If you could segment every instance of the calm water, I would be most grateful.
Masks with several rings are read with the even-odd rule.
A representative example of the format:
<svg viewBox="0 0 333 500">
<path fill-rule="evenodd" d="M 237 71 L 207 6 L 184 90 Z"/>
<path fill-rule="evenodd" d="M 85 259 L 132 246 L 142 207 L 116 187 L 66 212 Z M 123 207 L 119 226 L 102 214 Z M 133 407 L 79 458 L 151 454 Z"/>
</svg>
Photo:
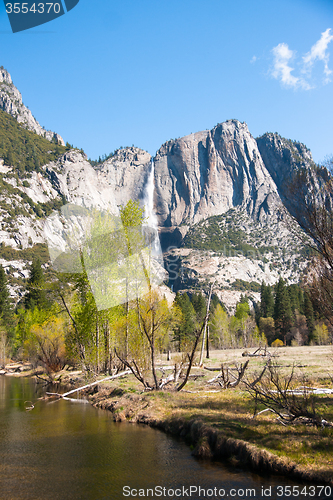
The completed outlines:
<svg viewBox="0 0 333 500">
<path fill-rule="evenodd" d="M 297 495 L 297 487 L 300 493 L 305 486 L 280 478 L 272 477 L 264 479 L 256 475 L 239 470 L 231 470 L 219 464 L 197 461 L 191 455 L 189 447 L 159 431 L 143 426 L 124 423 L 114 423 L 109 412 L 95 409 L 88 404 L 68 402 L 63 400 L 51 402 L 37 399 L 42 395 L 42 389 L 32 380 L 0 376 L 0 500 L 110 500 L 142 498 L 163 499 L 191 498 L 192 500 L 230 498 L 238 499 L 249 498 L 261 499 L 266 498 L 275 499 L 298 498 L 306 499 L 332 498 L 328 489 L 319 496 L 319 490 L 303 490 L 303 494 Z M 286 495 L 277 485 L 296 487 L 292 495 Z M 31 404 L 24 401 L 32 401 L 36 407 L 31 411 L 24 409 Z M 146 491 L 159 486 L 167 490 Z M 205 489 L 197 494 L 194 487 Z"/>
</svg>

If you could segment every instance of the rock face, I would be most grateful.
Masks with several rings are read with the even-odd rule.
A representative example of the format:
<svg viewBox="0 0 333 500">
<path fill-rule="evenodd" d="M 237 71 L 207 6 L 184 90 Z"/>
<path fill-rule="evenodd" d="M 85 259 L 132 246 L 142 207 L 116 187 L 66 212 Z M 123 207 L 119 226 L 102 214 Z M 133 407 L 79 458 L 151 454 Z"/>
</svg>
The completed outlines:
<svg viewBox="0 0 333 500">
<path fill-rule="evenodd" d="M 61 195 L 70 203 L 90 208 L 107 209 L 116 214 L 120 205 L 124 205 L 130 200 L 144 199 L 147 180 L 151 165 L 151 156 L 146 152 L 138 148 L 132 147 L 117 151 L 113 157 L 94 169 L 81 152 L 73 150 L 60 157 L 57 163 L 51 164 L 46 167 L 46 171 L 53 184 Z"/>
<path fill-rule="evenodd" d="M 310 151 L 304 144 L 286 139 L 281 137 L 277 134 L 268 133 L 257 139 L 258 148 L 268 171 L 275 183 L 282 202 L 289 212 L 301 223 L 301 217 L 300 208 L 303 204 L 304 198 L 307 198 L 309 194 L 306 187 L 299 185 L 297 179 L 300 174 L 305 175 L 309 183 L 313 188 L 316 194 L 317 202 L 328 204 L 332 209 L 332 199 L 327 199 L 323 200 L 321 194 L 322 191 L 321 186 L 328 181 L 329 175 L 325 168 L 316 166 L 313 159 Z"/>
<path fill-rule="evenodd" d="M 143 207 L 144 202 L 146 183 L 151 166 L 151 158 L 149 154 L 138 148 L 127 148 L 117 152 L 112 158 L 105 162 L 98 169 L 93 168 L 82 153 L 77 150 L 72 150 L 61 156 L 57 162 L 53 162 L 43 167 L 41 173 L 34 172 L 26 178 L 19 179 L 14 177 L 11 168 L 0 165 L 0 174 L 5 182 L 11 187 L 1 189 L 0 194 L 0 242 L 13 248 L 25 249 L 37 243 L 44 243 L 43 232 L 44 221 L 36 210 L 31 210 L 31 205 L 36 204 L 42 208 L 46 205 L 52 207 L 55 201 L 61 204 L 61 200 L 90 209 L 95 208 L 102 210 L 108 210 L 115 214 L 119 212 L 119 205 L 124 205 L 131 199 L 140 199 Z M 9 206 L 14 216 L 8 217 Z"/>
<path fill-rule="evenodd" d="M 327 180 L 328 172 L 314 165 L 310 151 L 302 144 L 284 139 L 277 134 L 266 134 L 256 140 L 251 135 L 246 124 L 235 120 L 230 120 L 211 129 L 164 143 L 157 153 L 153 164 L 149 153 L 134 147 L 119 150 L 105 162 L 93 167 L 81 151 L 74 149 L 63 154 L 55 161 L 41 167 L 39 171 L 19 176 L 0 159 L 0 243 L 5 247 L 24 251 L 44 241 L 43 228 L 46 216 L 66 203 L 118 213 L 119 207 L 131 200 L 140 200 L 142 207 L 148 198 L 147 188 L 153 188 L 150 175 L 154 166 L 154 204 L 161 235 L 162 248 L 170 250 L 171 245 L 186 246 L 186 259 L 182 248 L 169 255 L 171 275 L 175 266 L 174 289 L 204 289 L 210 279 L 216 279 L 222 295 L 228 289 L 230 293 L 251 290 L 256 294 L 262 278 L 268 283 L 274 283 L 280 275 L 290 282 L 298 280 L 306 259 L 286 221 L 286 209 L 297 218 L 299 201 L 291 191 L 291 185 L 299 171 L 305 173 L 319 193 L 320 185 Z M 0 107 L 33 132 L 63 142 L 59 135 L 44 130 L 23 104 L 21 95 L 14 85 L 8 72 L 0 67 Z M 0 249 L 0 259 L 8 273 L 19 279 L 27 276 L 27 267 L 20 262 L 19 252 L 14 253 L 10 263 L 4 259 Z"/>
<path fill-rule="evenodd" d="M 61 144 L 66 145 L 60 135 L 51 131 L 47 131 L 39 124 L 30 111 L 23 103 L 21 94 L 17 88 L 13 84 L 10 74 L 2 67 L 0 69 L 0 109 L 11 115 L 13 117 L 20 123 L 26 125 L 27 129 L 36 133 L 41 136 L 42 136 L 51 141 L 54 139 Z"/>
<path fill-rule="evenodd" d="M 170 141 L 164 144 L 157 153 L 155 161 L 156 212 L 161 226 L 170 227 L 184 225 L 190 225 L 211 216 L 227 212 L 231 208 L 237 207 L 245 209 L 252 216 L 260 220 L 265 218 L 270 211 L 280 202 L 276 186 L 261 157 L 256 141 L 251 135 L 246 124 L 235 120 L 230 120 L 215 127 L 210 131 L 199 132 L 174 141 Z"/>
</svg>

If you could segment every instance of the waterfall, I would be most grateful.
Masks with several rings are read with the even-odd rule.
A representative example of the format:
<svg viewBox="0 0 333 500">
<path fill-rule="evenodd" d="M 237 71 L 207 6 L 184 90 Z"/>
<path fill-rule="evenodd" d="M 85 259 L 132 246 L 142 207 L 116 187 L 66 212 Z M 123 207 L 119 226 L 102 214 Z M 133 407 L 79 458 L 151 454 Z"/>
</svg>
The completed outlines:
<svg viewBox="0 0 333 500">
<path fill-rule="evenodd" d="M 161 247 L 159 238 L 158 229 L 158 223 L 156 215 L 154 209 L 154 161 L 152 158 L 151 162 L 151 166 L 145 188 L 144 197 L 144 207 L 145 211 L 146 225 L 151 236 L 152 246 L 151 244 L 152 254 L 157 257 L 162 255 Z"/>
<path fill-rule="evenodd" d="M 152 159 L 142 200 L 146 222 L 141 228 L 134 227 L 125 235 L 123 228 L 117 229 L 115 225 L 115 216 L 106 211 L 89 210 L 83 207 L 69 204 L 64 205 L 61 209 L 61 217 L 56 210 L 46 221 L 44 233 L 49 245 L 51 260 L 56 269 L 62 272 L 82 272 L 82 258 L 96 304 L 98 310 L 103 310 L 135 299 L 148 293 L 152 286 L 156 287 L 162 284 L 166 277 L 158 231 L 158 223 L 154 208 L 154 164 Z M 129 252 L 127 246 L 130 241 L 133 251 Z"/>
</svg>

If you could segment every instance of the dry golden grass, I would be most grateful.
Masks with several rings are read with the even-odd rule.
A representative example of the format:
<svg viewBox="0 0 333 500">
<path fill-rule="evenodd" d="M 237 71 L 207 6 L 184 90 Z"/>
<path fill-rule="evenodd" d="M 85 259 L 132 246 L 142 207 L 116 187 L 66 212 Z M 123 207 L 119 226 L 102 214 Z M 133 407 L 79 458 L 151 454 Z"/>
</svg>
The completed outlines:
<svg viewBox="0 0 333 500">
<path fill-rule="evenodd" d="M 303 372 L 312 381 L 318 383 L 329 380 L 329 374 L 333 375 L 333 346 L 300 346 L 294 347 L 267 348 L 269 352 L 274 355 L 274 362 L 283 368 L 281 373 L 288 374 L 293 364 L 300 367 L 299 372 Z M 249 373 L 260 369 L 266 362 L 266 358 L 262 357 L 245 357 L 241 355 L 246 351 L 252 353 L 256 350 L 255 348 L 247 349 L 233 349 L 215 351 L 211 351 L 209 361 L 204 357 L 204 365 L 218 367 L 223 363 L 244 363 L 245 359 L 250 359 Z"/>
<path fill-rule="evenodd" d="M 193 373 L 202 373 L 205 377 L 190 381 L 182 392 L 162 391 L 140 394 L 140 410 L 159 420 L 176 418 L 188 420 L 199 419 L 209 426 L 218 430 L 226 437 L 245 441 L 285 459 L 294 461 L 305 470 L 325 471 L 329 475 L 333 476 L 333 428 L 318 428 L 299 424 L 285 426 L 278 422 L 274 414 L 267 412 L 253 418 L 254 403 L 242 384 L 235 389 L 219 390 L 217 385 L 207 385 L 207 380 L 218 373 L 194 367 Z M 329 374 L 333 372 L 333 352 L 331 346 L 316 346 L 314 347 L 297 347 L 279 348 L 275 351 L 279 356 L 274 358 L 284 374 L 289 374 L 294 363 L 298 367 L 295 372 L 299 376 L 305 376 L 309 385 L 320 387 L 333 387 L 332 379 Z M 266 358 L 248 358 L 242 356 L 245 349 L 213 351 L 209 360 L 204 359 L 204 365 L 219 368 L 222 363 L 244 363 L 246 359 L 250 359 L 248 378 L 252 378 L 255 372 L 259 373 L 266 362 Z M 126 392 L 119 404 L 123 407 L 131 404 L 131 395 L 138 395 L 143 390 L 133 376 L 111 385 L 120 387 Z M 317 397 L 316 412 L 328 421 L 333 422 L 333 395 Z M 166 365 L 166 359 L 160 359 L 161 364 Z M 172 358 L 170 364 L 175 361 L 176 353 Z"/>
</svg>

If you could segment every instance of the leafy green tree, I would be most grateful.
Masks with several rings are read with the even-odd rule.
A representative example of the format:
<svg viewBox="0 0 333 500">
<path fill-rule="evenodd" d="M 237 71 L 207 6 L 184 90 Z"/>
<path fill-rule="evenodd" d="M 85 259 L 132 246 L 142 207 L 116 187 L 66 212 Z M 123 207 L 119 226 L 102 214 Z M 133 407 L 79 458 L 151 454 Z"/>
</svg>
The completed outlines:
<svg viewBox="0 0 333 500">
<path fill-rule="evenodd" d="M 154 389 L 159 389 L 159 383 L 156 370 L 155 362 L 156 354 L 164 349 L 168 343 L 168 329 L 171 317 L 167 302 L 165 299 L 160 299 L 157 292 L 152 290 L 146 296 L 140 299 L 139 310 L 139 329 L 140 335 L 148 345 L 148 349 L 150 360 L 150 367 L 153 378 Z"/>
<path fill-rule="evenodd" d="M 317 323 L 314 327 L 312 338 L 312 343 L 313 341 L 318 345 L 325 345 L 329 344 L 329 335 L 327 326 L 323 323 Z"/>
<path fill-rule="evenodd" d="M 15 331 L 15 324 L 13 310 L 9 292 L 7 284 L 7 277 L 5 271 L 0 264 L 0 365 L 4 365 L 6 361 L 6 358 L 9 354 L 10 350 L 12 350 Z"/>
<path fill-rule="evenodd" d="M 41 324 L 46 321 L 49 315 L 50 315 L 49 311 L 35 307 L 31 309 L 24 309 L 21 307 L 17 310 L 16 315 L 15 338 L 15 343 L 14 347 L 16 351 L 20 351 L 24 346 L 25 342 L 30 338 L 30 333 L 32 325 L 37 324 Z"/>
<path fill-rule="evenodd" d="M 244 300 L 240 302 L 236 305 L 236 311 L 234 317 L 234 328 L 236 328 L 238 335 L 238 341 L 246 347 L 251 347 L 252 345 L 257 343 L 253 336 L 255 329 L 255 323 L 250 313 L 250 307 L 248 302 Z"/>
<path fill-rule="evenodd" d="M 66 363 L 66 356 L 65 339 L 66 327 L 64 319 L 57 314 L 48 317 L 46 321 L 35 323 L 31 325 L 28 337 L 26 340 L 24 345 L 25 351 L 29 356 L 29 360 L 35 359 L 41 362 L 49 373 L 59 371 L 63 369 Z"/>
<path fill-rule="evenodd" d="M 247 318 L 249 316 L 250 312 L 250 308 L 248 302 L 240 302 L 236 305 L 236 309 L 235 316 L 238 320 L 243 320 Z"/>
<path fill-rule="evenodd" d="M 211 316 L 210 323 L 210 339 L 215 348 L 220 349 L 225 349 L 234 347 L 233 340 L 231 336 L 230 327 L 230 320 L 226 312 L 221 305 L 222 304 L 217 304 Z"/>
</svg>

